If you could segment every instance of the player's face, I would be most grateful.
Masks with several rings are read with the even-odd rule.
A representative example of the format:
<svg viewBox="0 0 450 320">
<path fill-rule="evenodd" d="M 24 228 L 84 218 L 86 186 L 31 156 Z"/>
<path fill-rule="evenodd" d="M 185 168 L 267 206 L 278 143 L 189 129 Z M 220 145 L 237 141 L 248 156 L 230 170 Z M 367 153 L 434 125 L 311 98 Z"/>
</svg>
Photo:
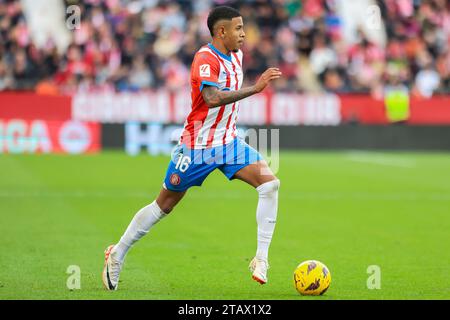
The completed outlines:
<svg viewBox="0 0 450 320">
<path fill-rule="evenodd" d="M 226 32 L 226 36 L 224 40 L 224 43 L 228 50 L 236 52 L 242 47 L 245 36 L 243 21 L 242 17 L 236 17 L 231 20 L 231 23 L 228 24 Z"/>
</svg>

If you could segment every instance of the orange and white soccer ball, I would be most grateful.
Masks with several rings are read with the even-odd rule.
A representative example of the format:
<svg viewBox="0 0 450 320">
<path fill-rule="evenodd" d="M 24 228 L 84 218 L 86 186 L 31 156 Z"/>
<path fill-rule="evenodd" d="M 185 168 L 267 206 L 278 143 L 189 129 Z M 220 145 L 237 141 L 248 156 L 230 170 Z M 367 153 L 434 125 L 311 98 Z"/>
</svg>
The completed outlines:
<svg viewBox="0 0 450 320">
<path fill-rule="evenodd" d="M 328 289 L 330 285 L 331 281 L 331 274 L 328 268 L 324 264 L 319 261 L 313 260 L 308 260 L 298 265 L 294 272 L 294 284 L 296 289 L 300 294 L 305 295 L 323 295 Z"/>
</svg>

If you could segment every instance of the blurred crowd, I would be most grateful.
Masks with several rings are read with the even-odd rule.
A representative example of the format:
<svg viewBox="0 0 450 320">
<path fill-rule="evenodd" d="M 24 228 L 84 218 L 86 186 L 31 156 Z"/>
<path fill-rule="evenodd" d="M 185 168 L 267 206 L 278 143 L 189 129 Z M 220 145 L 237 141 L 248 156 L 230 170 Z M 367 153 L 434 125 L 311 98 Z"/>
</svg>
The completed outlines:
<svg viewBox="0 0 450 320">
<path fill-rule="evenodd" d="M 239 9 L 244 19 L 246 38 L 244 49 L 245 84 L 252 83 L 268 66 L 279 66 L 285 76 L 275 84 L 275 90 L 303 92 L 370 93 L 378 96 L 389 86 L 400 86 L 410 93 L 423 97 L 450 93 L 450 0 L 393 0 L 375 1 L 380 9 L 386 41 L 384 45 L 371 41 L 362 28 L 357 30 L 357 42 L 347 43 L 343 35 L 343 18 L 338 14 L 337 3 L 344 0 L 275 0 L 269 1 L 247 0 L 238 1 L 216 0 L 177 1 L 139 0 L 105 0 L 65 1 L 65 6 L 77 5 L 81 10 L 79 27 L 71 31 L 71 44 L 61 53 L 51 38 L 40 48 L 33 42 L 21 2 L 16 0 L 0 0 L 0 90 L 34 90 L 41 93 L 56 94 L 71 94 L 79 90 L 104 90 L 131 91 L 162 87 L 175 90 L 189 86 L 189 70 L 192 59 L 199 47 L 211 40 L 206 24 L 208 12 L 215 5 L 229 5 Z"/>
</svg>

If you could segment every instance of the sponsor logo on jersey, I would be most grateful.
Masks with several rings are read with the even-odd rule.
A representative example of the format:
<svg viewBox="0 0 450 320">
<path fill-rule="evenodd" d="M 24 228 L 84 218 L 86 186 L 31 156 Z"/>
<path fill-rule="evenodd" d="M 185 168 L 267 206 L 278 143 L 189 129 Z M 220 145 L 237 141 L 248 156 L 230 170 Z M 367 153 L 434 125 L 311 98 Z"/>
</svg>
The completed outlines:
<svg viewBox="0 0 450 320">
<path fill-rule="evenodd" d="M 210 77 L 210 65 L 208 64 L 204 64 L 200 66 L 200 77 Z"/>
</svg>

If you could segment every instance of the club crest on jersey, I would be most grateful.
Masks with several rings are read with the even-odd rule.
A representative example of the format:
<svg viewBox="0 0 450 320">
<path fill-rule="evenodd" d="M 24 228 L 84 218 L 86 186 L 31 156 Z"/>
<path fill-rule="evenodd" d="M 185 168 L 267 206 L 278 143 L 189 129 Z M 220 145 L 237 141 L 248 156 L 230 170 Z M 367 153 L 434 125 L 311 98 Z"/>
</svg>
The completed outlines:
<svg viewBox="0 0 450 320">
<path fill-rule="evenodd" d="M 200 77 L 210 77 L 210 65 L 208 64 L 202 64 L 204 65 L 200 65 Z"/>
<path fill-rule="evenodd" d="M 170 183 L 175 186 L 180 184 L 181 180 L 178 174 L 174 173 L 170 176 Z"/>
</svg>

